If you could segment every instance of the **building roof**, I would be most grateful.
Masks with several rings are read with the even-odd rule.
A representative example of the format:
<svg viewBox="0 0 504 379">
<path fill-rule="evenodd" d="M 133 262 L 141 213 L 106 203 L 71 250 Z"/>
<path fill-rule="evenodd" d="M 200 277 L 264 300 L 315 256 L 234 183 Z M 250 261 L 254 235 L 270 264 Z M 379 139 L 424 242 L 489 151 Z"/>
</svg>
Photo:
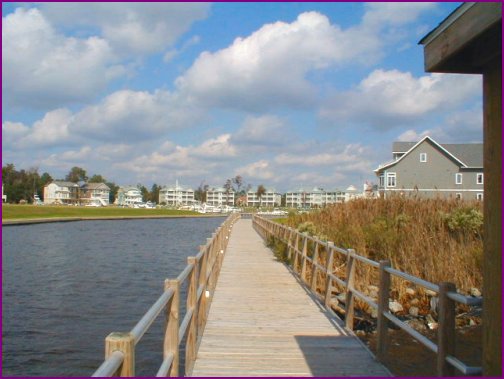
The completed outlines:
<svg viewBox="0 0 504 379">
<path fill-rule="evenodd" d="M 86 183 L 81 187 L 86 188 L 91 190 L 98 189 L 106 189 L 110 191 L 110 188 L 104 183 Z"/>
<path fill-rule="evenodd" d="M 483 143 L 465 144 L 439 144 L 430 137 L 426 136 L 421 140 L 417 142 L 393 142 L 393 153 L 403 153 L 405 154 L 398 159 L 379 166 L 374 172 L 378 172 L 394 165 L 399 162 L 411 151 L 423 142 L 428 141 L 434 146 L 458 163 L 461 167 L 468 168 L 483 168 Z"/>
<path fill-rule="evenodd" d="M 78 184 L 72 182 L 66 181 L 53 181 L 51 184 L 53 183 L 59 186 L 60 187 L 79 187 Z"/>
<path fill-rule="evenodd" d="M 393 143 L 392 152 L 395 153 L 404 153 L 408 151 L 418 143 L 416 142 L 408 142 L 396 141 L 394 142 Z"/>
<path fill-rule="evenodd" d="M 468 167 L 483 167 L 483 143 L 466 143 L 464 144 L 438 144 L 445 149 Z M 412 149 L 419 142 L 407 142 L 398 141 L 393 142 L 392 153 L 405 153 Z M 389 162 L 390 164 L 395 162 Z"/>
<path fill-rule="evenodd" d="M 229 189 L 229 191 L 222 187 L 212 187 L 207 190 L 207 192 L 214 192 L 233 193 L 235 192 L 233 188 Z"/>
<path fill-rule="evenodd" d="M 475 143 L 473 144 L 442 144 L 443 147 L 450 152 L 460 160 L 468 167 L 483 167 L 483 143 Z"/>
<path fill-rule="evenodd" d="M 176 185 L 178 186 L 173 186 L 167 187 L 169 186 L 164 186 L 160 191 L 164 192 L 169 191 L 179 191 L 194 192 L 194 190 L 190 188 L 182 187 L 184 186 Z"/>
</svg>

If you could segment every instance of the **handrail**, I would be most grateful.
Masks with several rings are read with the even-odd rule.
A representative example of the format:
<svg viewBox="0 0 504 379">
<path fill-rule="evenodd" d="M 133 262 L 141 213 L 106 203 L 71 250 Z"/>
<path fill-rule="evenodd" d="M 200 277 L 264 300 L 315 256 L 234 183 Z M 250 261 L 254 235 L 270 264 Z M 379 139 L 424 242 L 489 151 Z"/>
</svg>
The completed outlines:
<svg viewBox="0 0 504 379">
<path fill-rule="evenodd" d="M 164 357 L 156 376 L 180 376 L 179 367 L 181 344 L 185 340 L 185 375 L 191 372 L 196 356 L 196 345 L 203 332 L 210 306 L 211 298 L 207 299 L 206 291 L 211 294 L 214 290 L 222 263 L 224 253 L 228 243 L 233 224 L 240 218 L 240 214 L 231 214 L 208 240 L 205 245 L 200 246 L 200 252 L 194 257 L 188 257 L 186 266 L 175 280 L 165 280 L 165 289 L 157 300 L 137 323 L 129 333 L 112 333 L 105 339 L 105 359 L 98 369 L 94 372 L 93 376 L 108 377 L 116 375 L 121 376 L 135 376 L 135 347 L 162 311 L 166 309 L 167 321 L 165 328 Z M 187 281 L 188 285 L 186 297 L 186 311 L 184 317 L 180 323 L 180 308 L 181 284 Z"/>
<path fill-rule="evenodd" d="M 323 300 L 326 307 L 331 308 L 332 282 L 336 282 L 345 290 L 345 323 L 348 329 L 353 329 L 354 305 L 354 296 L 365 302 L 371 307 L 378 310 L 378 334 L 377 343 L 378 358 L 383 360 L 387 345 L 387 320 L 393 323 L 432 351 L 437 354 L 437 372 L 439 376 L 453 375 L 453 367 L 466 375 L 472 375 L 481 374 L 483 368 L 468 366 L 453 356 L 455 340 L 455 302 L 472 306 L 480 306 L 484 300 L 480 297 L 469 297 L 458 294 L 453 283 L 445 283 L 435 284 L 390 267 L 390 261 L 383 261 L 377 262 L 357 254 L 354 250 L 339 248 L 329 241 L 323 241 L 294 229 L 253 214 L 253 226 L 265 241 L 270 237 L 278 239 L 287 245 L 288 257 L 294 273 L 308 286 L 315 295 Z M 436 344 L 389 312 L 390 275 L 398 277 L 434 292 L 439 295 L 439 312 L 438 343 Z M 378 304 L 355 288 L 355 260 L 379 270 L 380 275 Z M 346 274 L 345 279 L 339 278 L 333 271 L 333 258 L 335 252 L 341 254 L 346 260 Z M 321 294 L 317 292 L 317 271 L 325 275 L 325 291 Z M 321 265 L 318 251 L 319 247 L 325 247 L 326 265 Z M 308 282 L 307 271 L 307 262 L 311 263 L 311 283 Z M 308 241 L 313 242 L 313 247 L 310 253 Z"/>
<path fill-rule="evenodd" d="M 135 344 L 137 344 L 145 333 L 149 328 L 155 320 L 159 314 L 167 304 L 174 294 L 175 293 L 173 289 L 169 289 L 160 296 L 156 302 L 145 314 L 141 319 L 130 332 L 133 336 L 135 340 Z"/>
<path fill-rule="evenodd" d="M 120 351 L 114 351 L 102 364 L 95 372 L 91 377 L 111 377 L 118 369 L 124 360 L 124 354 Z"/>
</svg>

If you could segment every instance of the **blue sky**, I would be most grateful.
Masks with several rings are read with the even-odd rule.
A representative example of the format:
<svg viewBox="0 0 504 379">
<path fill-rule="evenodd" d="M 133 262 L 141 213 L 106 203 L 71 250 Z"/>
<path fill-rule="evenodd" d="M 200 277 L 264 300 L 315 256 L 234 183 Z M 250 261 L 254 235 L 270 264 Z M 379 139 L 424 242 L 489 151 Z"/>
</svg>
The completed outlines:
<svg viewBox="0 0 504 379">
<path fill-rule="evenodd" d="M 428 134 L 440 143 L 482 142 L 481 77 L 474 75 L 426 74 L 423 69 L 423 49 L 417 42 L 461 3 L 300 3 L 2 3 L 2 163 L 14 163 L 17 168 L 37 167 L 41 173 L 47 171 L 55 178 L 61 178 L 74 166 L 84 167 L 90 175 L 99 174 L 120 185 L 141 183 L 145 185 L 180 183 L 196 188 L 201 182 L 220 187 L 227 179 L 241 174 L 246 182 L 254 186 L 261 184 L 282 191 L 301 188 L 343 189 L 352 184 L 359 187 L 367 180 L 375 182 L 374 168 L 390 159 L 393 140 L 415 141 Z"/>
</svg>

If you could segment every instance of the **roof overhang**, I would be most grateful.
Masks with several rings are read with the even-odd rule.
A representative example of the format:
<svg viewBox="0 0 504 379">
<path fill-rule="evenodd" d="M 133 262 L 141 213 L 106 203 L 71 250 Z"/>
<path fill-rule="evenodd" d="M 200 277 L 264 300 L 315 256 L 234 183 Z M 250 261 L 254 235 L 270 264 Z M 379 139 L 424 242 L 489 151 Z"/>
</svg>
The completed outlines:
<svg viewBox="0 0 504 379">
<path fill-rule="evenodd" d="M 502 4 L 498 2 L 475 3 L 469 2 L 463 4 L 445 19 L 441 24 L 422 39 L 419 43 L 424 45 L 425 71 L 430 72 L 461 73 L 481 73 L 485 65 L 501 53 Z"/>
<path fill-rule="evenodd" d="M 377 175 L 379 172 L 389 168 L 400 162 L 404 158 L 412 151 L 418 146 L 426 140 L 430 142 L 441 151 L 453 160 L 459 164 L 462 168 L 466 168 L 467 166 L 466 164 L 456 157 L 442 146 L 430 137 L 426 136 L 418 142 L 406 152 L 398 159 L 394 161 L 381 166 L 374 170 Z"/>
</svg>

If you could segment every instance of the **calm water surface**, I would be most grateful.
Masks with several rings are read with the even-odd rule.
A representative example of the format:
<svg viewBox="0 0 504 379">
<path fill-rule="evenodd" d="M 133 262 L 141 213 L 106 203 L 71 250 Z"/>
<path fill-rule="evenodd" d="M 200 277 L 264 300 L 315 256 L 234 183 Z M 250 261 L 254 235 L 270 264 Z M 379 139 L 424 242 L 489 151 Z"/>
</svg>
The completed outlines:
<svg viewBox="0 0 504 379">
<path fill-rule="evenodd" d="M 161 294 L 165 278 L 175 278 L 186 265 L 186 257 L 198 254 L 198 248 L 225 219 L 213 218 L 98 221 L 89 221 L 2 227 L 2 376 L 90 376 L 103 360 L 105 336 L 114 331 L 129 331 Z M 162 335 L 163 321 L 161 316 L 137 346 L 137 376 L 154 376 L 162 360 Z"/>
</svg>

